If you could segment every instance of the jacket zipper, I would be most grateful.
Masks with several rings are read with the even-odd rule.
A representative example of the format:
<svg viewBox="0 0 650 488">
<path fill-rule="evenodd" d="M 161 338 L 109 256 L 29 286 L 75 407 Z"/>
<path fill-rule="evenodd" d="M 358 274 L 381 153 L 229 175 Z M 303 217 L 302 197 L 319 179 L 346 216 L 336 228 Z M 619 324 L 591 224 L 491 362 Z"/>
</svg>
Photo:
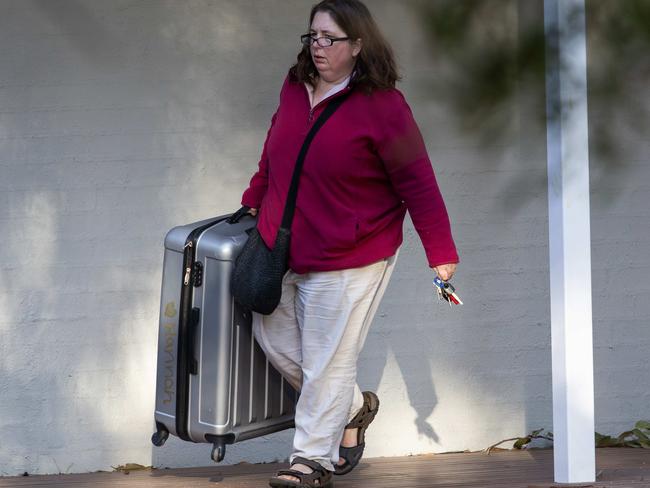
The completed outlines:
<svg viewBox="0 0 650 488">
<path fill-rule="evenodd" d="M 349 85 L 343 89 L 321 101 L 315 106 L 309 110 L 308 125 L 312 122 L 315 110 L 322 104 L 325 102 L 342 94 L 350 89 Z M 305 93 L 307 97 L 308 105 L 309 103 L 309 95 L 305 86 Z"/>
</svg>

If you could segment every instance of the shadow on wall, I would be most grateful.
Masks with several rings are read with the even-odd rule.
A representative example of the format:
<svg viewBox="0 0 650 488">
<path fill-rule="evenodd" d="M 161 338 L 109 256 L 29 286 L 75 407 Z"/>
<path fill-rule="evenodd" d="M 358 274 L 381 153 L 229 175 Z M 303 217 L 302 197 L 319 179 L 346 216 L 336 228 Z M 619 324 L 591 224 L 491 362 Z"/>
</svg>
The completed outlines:
<svg viewBox="0 0 650 488">
<path fill-rule="evenodd" d="M 422 270 L 423 256 L 398 269 L 393 290 L 397 290 L 401 307 L 388 301 L 376 323 L 381 328 L 387 327 L 393 352 L 398 341 L 404 341 L 395 358 L 403 374 L 411 405 L 417 412 L 418 433 L 448 450 L 481 449 L 501 439 L 523 431 L 540 421 L 550 423 L 550 330 L 549 321 L 545 128 L 533 123 L 544 100 L 543 86 L 525 87 L 493 106 L 474 107 L 475 127 L 468 126 L 463 112 L 453 104 L 460 97 L 459 86 L 452 82 L 450 60 L 436 49 L 434 57 L 426 60 L 427 70 L 417 70 L 406 80 L 417 94 L 415 108 L 425 115 L 421 125 L 450 215 L 461 260 L 455 282 L 466 305 L 454 310 L 432 303 L 424 284 L 430 281 L 429 273 Z M 525 12 L 518 11 L 518 2 L 509 2 L 501 11 L 496 28 L 505 37 L 502 46 L 512 50 L 523 38 Z M 422 255 L 418 236 L 409 228 L 405 236 L 408 254 Z M 433 51 L 426 28 L 419 43 L 419 52 Z M 430 395 L 443 401 L 425 402 Z M 422 371 L 430 372 L 430 378 L 424 379 Z M 464 88 L 472 82 L 465 79 Z"/>
<path fill-rule="evenodd" d="M 3 307 L 2 402 L 3 474 L 90 471 L 121 450 L 127 457 L 133 455 L 132 416 L 139 408 L 125 404 L 126 397 L 135 396 L 133 380 L 148 369 L 140 359 L 147 348 L 137 324 L 147 318 L 147 264 L 142 252 L 143 235 L 127 235 L 129 215 L 112 209 L 110 190 L 130 179 L 119 171 L 127 168 L 128 154 L 120 160 L 102 153 L 108 146 L 117 146 L 124 135 L 119 116 L 121 100 L 114 96 L 118 87 L 105 80 L 105 91 L 93 80 L 105 74 L 115 74 L 126 61 L 124 53 L 112 51 L 118 39 L 85 3 L 70 1 L 53 6 L 50 1 L 2 3 L 3 30 L 21 49 L 15 55 L 5 50 L 1 55 L 9 57 L 11 69 L 3 72 L 3 118 L 2 165 L 8 176 L 1 179 L 6 200 L 0 225 L 2 235 L 10 237 L 2 249 L 2 271 L 0 281 L 6 302 Z"/>
<path fill-rule="evenodd" d="M 171 227 L 233 210 L 256 165 L 284 75 L 296 56 L 298 35 L 304 30 L 309 7 L 299 2 L 249 0 L 214 2 L 97 2 L 32 0 L 0 3 L 0 30 L 19 47 L 0 51 L 0 60 L 12 67 L 0 74 L 0 160 L 3 176 L 0 180 L 0 234 L 10 238 L 1 251 L 0 380 L 1 474 L 79 472 L 106 469 L 129 462 L 166 466 L 209 465 L 210 445 L 192 445 L 172 439 L 161 449 L 151 447 L 158 315 L 164 235 Z M 359 362 L 359 385 L 380 391 L 384 408 L 369 436 L 368 456 L 431 451 L 434 443 L 448 450 L 483 447 L 513 434 L 512 426 L 533 428 L 550 419 L 550 373 L 545 180 L 545 135 L 531 124 L 540 93 L 533 91 L 502 107 L 504 116 L 519 116 L 509 135 L 517 140 L 481 148 L 459 134 L 449 143 L 448 110 L 441 110 L 440 97 L 423 88 L 430 66 L 420 58 L 407 62 L 404 90 L 421 124 L 449 211 L 463 262 L 456 282 L 467 305 L 450 311 L 434 302 L 422 247 L 410 223 L 406 226 L 403 250 Z M 412 46 L 403 28 L 414 25 L 418 17 L 395 1 L 367 2 L 404 60 Z M 279 452 L 284 460 L 291 451 L 292 430 L 228 447 L 227 463 L 268 461 Z M 505 301 L 500 290 L 510 287 L 517 292 Z M 541 184 L 527 186 L 531 173 Z M 412 416 L 399 414 L 408 403 Z M 486 169 L 485 158 L 498 163 Z M 420 43 L 416 29 L 407 30 Z M 390 433 L 391 445 L 382 441 Z"/>
<path fill-rule="evenodd" d="M 6 107 L 13 115 L 3 119 L 8 138 L 1 155 L 10 174 L 4 181 L 9 211 L 0 221 L 2 234 L 17 237 L 3 249 L 4 267 L 0 282 L 9 297 L 4 316 L 3 390 L 11 392 L 1 398 L 5 463 L 11 474 L 91 471 L 129 462 L 167 466 L 209 464 L 209 445 L 191 445 L 172 439 L 160 450 L 148 444 L 153 428 L 153 397 L 163 236 L 170 227 L 236 209 L 241 192 L 253 172 L 284 75 L 296 54 L 295 36 L 304 29 L 308 9 L 276 0 L 261 10 L 256 2 L 184 3 L 89 3 L 67 0 L 54 6 L 45 1 L 5 4 L 2 19 L 14 19 L 24 56 L 12 59 L 14 68 L 5 75 L 13 97 L 7 96 Z M 471 343 L 486 314 L 499 321 L 498 309 L 490 305 L 492 294 L 458 312 L 439 311 L 422 284 L 431 280 L 418 239 L 409 223 L 399 263 L 359 364 L 361 386 L 384 387 L 385 412 L 411 404 L 415 419 L 384 417 L 371 435 L 400 432 L 388 453 L 430 450 L 431 442 L 455 448 L 470 438 L 485 419 L 469 415 L 501 380 L 485 371 L 480 362 L 494 360 L 480 351 L 498 340 L 485 335 L 479 343 Z M 290 454 L 291 431 L 229 447 L 227 462 L 268 461 L 272 453 Z M 443 418 L 460 435 L 455 441 L 446 426 L 441 435 L 429 420 L 442 393 L 462 409 Z M 481 281 L 465 285 L 467 296 L 477 296 L 490 275 L 477 250 L 465 243 L 464 268 L 482 270 Z M 448 166 L 439 166 L 450 208 L 464 208 L 452 196 L 459 183 L 444 175 Z M 397 7 L 388 1 L 369 5 L 378 16 L 393 14 Z M 452 213 L 452 221 L 469 229 L 476 224 Z M 409 428 L 426 438 L 414 448 Z M 471 235 L 461 231 L 457 242 L 470 243 Z M 269 11 L 282 20 L 267 27 Z M 465 430 L 454 424 L 462 411 Z M 480 389 L 472 390 L 471 379 L 480 378 Z M 383 454 L 375 446 L 368 454 Z M 432 309 L 439 313 L 432 325 Z"/>
<path fill-rule="evenodd" d="M 3 289 L 1 402 L 3 475 L 23 472 L 65 472 L 91 469 L 88 452 L 101 459 L 103 448 L 114 443 L 104 429 L 106 412 L 95 406 L 106 401 L 119 385 L 110 378 L 111 365 L 117 352 L 114 347 L 122 334 L 112 321 L 109 329 L 104 308 L 116 286 L 114 269 L 103 268 L 97 252 L 103 226 L 112 224 L 108 215 L 95 213 L 98 207 L 96 187 L 92 180 L 75 185 L 89 152 L 79 139 L 93 136 L 83 130 L 82 112 L 60 112 L 61 118 L 56 118 L 57 110 L 67 108 L 65 102 L 52 95 L 57 89 L 64 90 L 63 82 L 74 80 L 75 74 L 65 75 L 66 68 L 74 72 L 74 61 L 57 59 L 59 49 L 78 35 L 92 37 L 85 44 L 85 58 L 105 63 L 108 70 L 116 67 L 97 51 L 100 45 L 111 45 L 111 36 L 80 3 L 68 2 L 69 17 L 80 30 L 70 33 L 53 25 L 44 11 L 54 14 L 68 10 L 60 4 L 53 10 L 48 2 L 2 2 L 0 19 L 3 33 L 15 44 L 0 54 L 11 68 L 2 72 L 2 140 L 1 144 L 3 205 L 0 232 L 7 238 L 1 252 L 3 271 L 0 275 L 0 285 Z M 78 105 L 70 98 L 69 107 Z M 110 292 L 100 296 L 102 288 Z M 114 322 L 128 323 L 115 317 Z"/>
<path fill-rule="evenodd" d="M 241 188 L 253 173 L 282 80 L 278 59 L 286 60 L 289 53 L 276 50 L 257 66 L 249 62 L 269 40 L 263 31 L 252 27 L 265 24 L 254 2 L 152 4 L 147 2 L 93 3 L 67 0 L 56 5 L 43 1 L 2 3 L 2 30 L 20 49 L 1 51 L 11 69 L 2 72 L 2 138 L 1 145 L 3 200 L 0 231 L 11 240 L 3 247 L 0 280 L 3 292 L 1 401 L 3 474 L 95 471 L 128 462 L 151 464 L 155 355 L 164 235 L 175 224 L 197 220 L 238 208 Z M 182 450 L 167 449 L 168 464 L 196 463 L 196 457 L 185 443 Z M 260 89 L 256 70 L 265 69 L 276 82 Z M 209 447 L 200 446 L 207 462 Z"/>
<path fill-rule="evenodd" d="M 449 107 L 455 127 L 469 140 L 474 140 L 481 149 L 489 150 L 494 144 L 507 146 L 516 128 L 519 147 L 517 165 L 527 171 L 516 171 L 490 152 L 484 159 L 484 182 L 503 169 L 497 214 L 509 220 L 534 212 L 537 225 L 525 230 L 526 244 L 532 237 L 524 268 L 517 261 L 520 249 L 504 249 L 514 261 L 506 262 L 508 273 L 495 269 L 497 280 L 489 279 L 480 287 L 482 300 L 493 296 L 502 309 L 517 305 L 508 301 L 504 303 L 498 290 L 513 290 L 509 297 L 526 300 L 534 289 L 536 301 L 526 304 L 527 313 L 517 318 L 517 325 L 524 325 L 531 348 L 511 368 L 520 368 L 525 386 L 526 430 L 551 425 L 550 328 L 548 321 L 548 301 L 545 134 L 544 53 L 543 3 L 520 0 L 499 3 L 498 9 L 491 0 L 440 0 L 415 3 L 428 35 L 423 50 L 431 54 L 437 68 L 419 82 L 419 89 Z M 650 4 L 644 0 L 617 3 L 600 0 L 586 2 L 592 225 L 594 316 L 597 415 L 607 428 L 623 429 L 630 423 L 620 419 L 635 416 L 640 407 L 618 395 L 630 397 L 631 388 L 624 376 L 637 363 L 629 345 L 613 331 L 623 327 L 636 341 L 646 335 L 638 330 L 647 314 L 647 279 L 639 278 L 638 267 L 647 267 L 648 255 L 640 249 L 647 240 L 647 163 L 647 130 L 650 111 L 647 94 L 648 48 L 650 41 Z M 618 274 L 626 284 L 626 291 L 615 291 L 596 273 L 604 270 Z M 471 236 L 484 235 L 483 249 L 491 242 L 505 243 L 508 233 L 493 234 L 485 227 Z M 628 350 L 626 365 L 619 365 L 613 350 Z M 518 106 L 517 114 L 507 110 L 514 99 Z M 610 311 L 612 297 L 622 306 Z M 472 241 L 461 235 L 461 247 Z M 517 245 L 522 233 L 512 234 Z M 466 258 L 462 269 L 470 269 Z M 617 393 L 608 393 L 613 384 Z"/>
<path fill-rule="evenodd" d="M 489 0 L 466 0 L 462 2 L 451 0 L 413 2 L 428 37 L 422 51 L 437 68 L 427 79 L 423 79 L 421 88 L 450 108 L 451 120 L 460 132 L 482 147 L 509 140 L 512 126 L 535 126 L 534 131 L 546 127 L 544 3 L 519 0 L 496 2 Z M 632 0 L 617 3 L 604 0 L 588 0 L 586 4 L 586 26 L 588 41 L 588 73 L 590 150 L 594 181 L 623 177 L 630 162 L 639 157 L 629 145 L 621 144 L 620 134 L 628 139 L 643 138 L 650 119 L 650 111 L 635 86 L 643 86 L 650 65 L 646 54 L 650 45 L 650 4 L 645 0 Z M 514 178 L 508 188 L 511 192 L 520 194 L 518 198 L 506 198 L 503 203 L 509 207 L 527 203 L 521 188 L 547 184 L 545 179 L 533 174 L 533 180 Z M 531 103 L 523 118 L 512 116 L 506 106 L 523 94 L 527 94 Z M 550 117 L 555 119 L 562 116 L 558 107 L 553 107 Z M 572 22 L 580 21 L 577 10 L 571 16 Z M 565 35 L 565 43 L 574 37 L 571 30 Z M 486 159 L 486 167 L 493 166 L 495 159 Z"/>
</svg>

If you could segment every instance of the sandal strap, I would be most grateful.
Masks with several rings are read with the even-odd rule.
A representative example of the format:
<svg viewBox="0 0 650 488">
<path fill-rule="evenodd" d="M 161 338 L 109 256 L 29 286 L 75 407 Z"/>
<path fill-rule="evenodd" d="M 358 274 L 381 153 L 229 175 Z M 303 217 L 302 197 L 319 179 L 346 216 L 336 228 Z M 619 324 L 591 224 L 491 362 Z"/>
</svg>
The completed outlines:
<svg viewBox="0 0 650 488">
<path fill-rule="evenodd" d="M 363 405 L 361 409 L 355 416 L 345 427 L 347 429 L 354 428 L 358 428 L 365 427 L 370 424 L 374 418 L 378 409 L 378 407 L 371 409 L 370 403 L 372 398 L 377 405 L 378 401 L 375 394 L 371 392 L 363 392 L 364 400 Z"/>
<path fill-rule="evenodd" d="M 352 464 L 356 462 L 361 457 L 365 447 L 365 442 L 356 446 L 350 447 L 349 448 L 340 446 L 339 449 L 339 456 L 343 458 Z"/>
<path fill-rule="evenodd" d="M 296 456 L 291 463 L 292 467 L 295 464 L 302 464 L 307 466 L 311 468 L 315 472 L 319 472 L 325 474 L 329 472 L 326 468 L 316 461 L 302 457 Z"/>
<path fill-rule="evenodd" d="M 363 454 L 365 443 L 365 431 L 376 416 L 379 406 L 379 400 L 374 392 L 367 391 L 363 391 L 364 402 L 362 408 L 345 427 L 346 429 L 353 428 L 357 428 L 357 445 L 352 447 L 347 447 L 339 446 L 339 457 L 345 461 L 342 465 L 336 464 L 334 474 L 341 475 L 349 473 L 359 462 Z"/>
<path fill-rule="evenodd" d="M 357 414 L 345 427 L 346 429 L 363 427 L 367 422 L 368 417 L 371 412 L 368 407 L 364 405 L 363 409 L 357 413 Z"/>
<path fill-rule="evenodd" d="M 298 470 L 292 469 L 282 469 L 277 471 L 275 476 L 277 477 L 285 475 L 298 477 L 299 478 L 301 483 L 303 482 L 303 476 L 307 475 L 306 474 Z"/>
<path fill-rule="evenodd" d="M 291 466 L 298 464 L 303 464 L 313 469 L 312 473 L 305 473 L 296 469 L 282 469 L 276 472 L 276 475 L 273 479 L 276 484 L 278 480 L 288 486 L 299 488 L 318 488 L 324 486 L 328 486 L 332 477 L 332 473 L 317 462 L 309 459 L 297 456 L 291 463 Z M 282 479 L 277 480 L 281 476 L 293 476 L 299 479 L 300 482 Z"/>
<path fill-rule="evenodd" d="M 339 456 L 344 459 L 346 463 L 354 467 L 358 464 L 364 452 L 365 442 L 356 446 L 348 448 L 344 447 L 339 447 Z M 341 466 L 342 468 L 345 464 Z"/>
</svg>

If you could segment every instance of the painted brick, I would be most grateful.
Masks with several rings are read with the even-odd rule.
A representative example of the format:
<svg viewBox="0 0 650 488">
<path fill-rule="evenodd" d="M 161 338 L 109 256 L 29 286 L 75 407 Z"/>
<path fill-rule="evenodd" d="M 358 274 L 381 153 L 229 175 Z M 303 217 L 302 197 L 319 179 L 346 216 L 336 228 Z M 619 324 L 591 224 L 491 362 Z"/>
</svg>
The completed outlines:
<svg viewBox="0 0 650 488">
<path fill-rule="evenodd" d="M 194 445 L 171 438 L 163 448 L 151 447 L 158 313 L 164 236 L 170 227 L 234 211 L 257 163 L 286 69 L 296 59 L 297 35 L 304 30 L 308 7 L 294 0 L 195 2 L 129 2 L 128 8 L 112 2 L 30 2 L 0 1 L 0 65 L 9 67 L 0 71 L 0 329 L 0 475 L 94 471 L 129 462 L 165 467 L 208 465 L 210 445 Z M 427 41 L 405 4 L 381 0 L 367 2 L 396 49 L 406 76 L 400 87 L 418 120 L 450 215 L 461 262 L 454 281 L 466 305 L 452 310 L 436 301 L 420 241 L 408 217 L 396 270 L 359 358 L 359 386 L 378 391 L 386 412 L 401 412 L 400 416 L 380 414 L 369 434 L 366 456 L 389 456 L 483 448 L 503 438 L 552 427 L 550 325 L 545 134 L 526 125 L 527 102 L 502 107 L 498 113 L 517 119 L 508 139 L 492 141 L 487 148 L 457 129 L 446 105 L 428 91 L 428 80 L 439 75 L 436 64 L 420 58 Z M 618 434 L 646 415 L 650 388 L 647 359 L 650 307 L 649 142 L 646 136 L 620 133 L 623 164 L 613 172 L 594 154 L 591 174 L 594 346 L 597 430 Z M 229 447 L 225 463 L 284 461 L 291 453 L 292 429 Z M 607 115 L 590 105 L 591 123 Z"/>
</svg>

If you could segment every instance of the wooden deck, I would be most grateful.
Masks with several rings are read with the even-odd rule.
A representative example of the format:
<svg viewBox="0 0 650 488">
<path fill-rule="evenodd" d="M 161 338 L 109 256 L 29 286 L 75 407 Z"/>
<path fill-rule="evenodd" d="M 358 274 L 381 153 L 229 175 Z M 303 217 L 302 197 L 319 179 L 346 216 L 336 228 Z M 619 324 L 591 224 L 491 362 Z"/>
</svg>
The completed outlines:
<svg viewBox="0 0 650 488">
<path fill-rule="evenodd" d="M 423 488 L 427 487 L 482 488 L 546 488 L 560 485 L 553 484 L 552 450 L 531 450 L 527 451 L 496 451 L 489 455 L 481 453 L 437 454 L 404 457 L 363 459 L 360 465 L 350 474 L 335 478 L 335 488 Z M 202 468 L 150 469 L 131 471 L 128 475 L 123 472 L 15 477 L 0 478 L 0 488 L 10 487 L 133 488 L 194 487 L 262 488 L 268 486 L 268 478 L 285 465 L 273 464 L 252 464 L 242 463 L 234 466 L 216 465 Z M 597 449 L 598 482 L 594 484 L 583 484 L 578 486 L 591 487 L 650 488 L 650 449 Z"/>
</svg>

